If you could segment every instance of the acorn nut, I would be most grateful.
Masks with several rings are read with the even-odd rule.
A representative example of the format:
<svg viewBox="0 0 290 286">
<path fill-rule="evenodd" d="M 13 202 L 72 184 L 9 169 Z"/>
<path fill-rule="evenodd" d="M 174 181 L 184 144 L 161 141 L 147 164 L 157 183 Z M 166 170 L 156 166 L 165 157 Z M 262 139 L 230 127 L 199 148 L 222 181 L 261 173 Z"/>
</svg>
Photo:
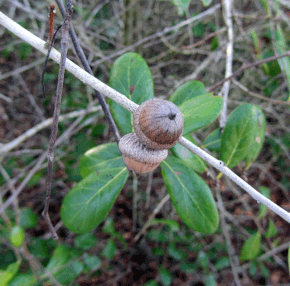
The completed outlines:
<svg viewBox="0 0 290 286">
<path fill-rule="evenodd" d="M 140 141 L 136 133 L 129 133 L 121 138 L 119 142 L 119 149 L 122 154 L 124 162 L 128 169 L 133 171 L 139 174 L 152 171 L 158 167 L 161 162 L 166 159 L 168 154 L 168 150 L 158 150 L 150 149 L 143 145 Z"/>
<path fill-rule="evenodd" d="M 184 123 L 183 117 L 181 112 L 177 106 L 173 103 L 169 101 L 160 99 L 149 99 L 141 104 L 137 109 L 134 115 L 134 129 L 137 135 L 142 143 L 149 148 L 159 150 L 168 149 L 174 146 L 179 140 L 182 135 Z"/>
</svg>

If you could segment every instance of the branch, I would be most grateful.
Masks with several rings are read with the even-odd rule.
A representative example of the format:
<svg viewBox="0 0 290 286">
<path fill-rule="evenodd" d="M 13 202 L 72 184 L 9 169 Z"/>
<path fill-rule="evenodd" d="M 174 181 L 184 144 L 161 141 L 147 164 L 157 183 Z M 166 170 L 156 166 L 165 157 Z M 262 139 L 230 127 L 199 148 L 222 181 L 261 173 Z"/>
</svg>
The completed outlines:
<svg viewBox="0 0 290 286">
<path fill-rule="evenodd" d="M 278 215 L 290 223 L 290 213 L 289 213 L 262 195 L 228 168 L 227 168 L 223 162 L 216 159 L 183 137 L 178 141 L 191 152 L 196 154 L 218 170 L 230 178 L 234 182 L 251 195 L 257 202 L 261 202 Z M 133 114 L 139 105 L 133 102 L 125 96 L 106 85 L 86 72 L 71 61 L 67 59 L 66 64 L 66 69 L 69 71 L 84 83 L 92 87 L 118 103 Z M 43 53 L 47 52 L 44 48 L 45 42 L 28 31 L 0 12 L 0 23 L 13 33 Z M 51 53 L 51 58 L 59 64 L 60 54 L 54 48 Z M 273 57 L 263 60 L 263 63 L 277 59 Z M 285 54 L 279 56 L 281 57 L 290 56 L 290 51 Z M 250 67 L 257 65 L 257 63 L 249 65 Z M 235 76 L 239 73 L 235 72 L 231 77 Z M 224 79 L 220 85 L 228 79 Z"/>
<path fill-rule="evenodd" d="M 226 71 L 225 76 L 226 78 L 232 75 L 233 50 L 233 40 L 234 36 L 233 33 L 232 12 L 231 13 L 232 5 L 232 0 L 223 0 L 223 2 L 224 18 L 227 26 L 228 32 L 228 37 L 227 50 Z M 227 114 L 227 107 L 228 97 L 230 86 L 230 81 L 225 81 L 222 89 L 223 105 L 223 106 L 220 117 L 220 128 L 224 128 L 225 124 L 226 124 Z"/>
<path fill-rule="evenodd" d="M 245 70 L 253 67 L 258 66 L 271 61 L 274 61 L 281 58 L 288 57 L 290 56 L 290 51 L 287 51 L 286 53 L 279 55 L 270 57 L 254 63 L 248 64 L 246 64 L 241 67 L 235 72 L 232 75 L 225 78 L 211 87 L 207 89 L 207 92 L 211 92 L 216 88 L 220 86 L 225 82 L 237 76 Z"/>
</svg>

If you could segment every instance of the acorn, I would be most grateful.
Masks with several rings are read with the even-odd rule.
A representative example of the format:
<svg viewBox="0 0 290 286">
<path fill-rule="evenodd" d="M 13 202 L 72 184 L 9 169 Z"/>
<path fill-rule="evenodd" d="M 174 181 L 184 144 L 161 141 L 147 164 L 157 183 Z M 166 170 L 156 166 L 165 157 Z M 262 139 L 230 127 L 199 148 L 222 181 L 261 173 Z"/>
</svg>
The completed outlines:
<svg viewBox="0 0 290 286">
<path fill-rule="evenodd" d="M 168 150 L 156 150 L 148 148 L 143 144 L 140 141 L 136 133 L 129 133 L 121 138 L 119 142 L 119 148 L 123 158 L 124 162 L 128 169 L 133 171 L 139 175 L 139 174 L 152 171 L 157 168 L 162 161 L 166 159 L 168 154 Z"/>
<path fill-rule="evenodd" d="M 134 129 L 141 142 L 147 147 L 152 149 L 161 150 L 168 149 L 174 146 L 179 140 L 182 135 L 184 123 L 183 117 L 181 112 L 177 106 L 173 103 L 169 101 L 160 99 L 149 99 L 141 104 L 137 109 L 134 115 Z"/>
</svg>

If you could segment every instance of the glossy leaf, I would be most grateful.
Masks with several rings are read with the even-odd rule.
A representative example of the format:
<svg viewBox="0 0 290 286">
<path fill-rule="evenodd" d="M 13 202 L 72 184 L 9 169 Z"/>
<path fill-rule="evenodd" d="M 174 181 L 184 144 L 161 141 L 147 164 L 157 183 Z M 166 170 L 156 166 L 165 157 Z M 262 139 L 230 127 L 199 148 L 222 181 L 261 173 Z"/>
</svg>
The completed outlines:
<svg viewBox="0 0 290 286">
<path fill-rule="evenodd" d="M 259 214 L 259 218 L 262 218 L 266 215 L 268 208 L 263 204 L 260 205 Z M 270 190 L 268 188 L 261 186 L 260 189 L 261 194 L 268 198 L 269 200 L 270 196 Z"/>
<path fill-rule="evenodd" d="M 184 163 L 195 171 L 200 173 L 204 173 L 206 171 L 207 167 L 206 162 L 203 160 L 198 156 L 189 151 L 188 149 L 181 145 L 182 144 L 177 143 L 171 150 L 174 155 L 175 156 L 180 159 L 182 159 Z M 196 145 L 197 145 L 194 139 L 189 135 L 185 136 L 186 140 L 187 139 Z"/>
<path fill-rule="evenodd" d="M 78 248 L 86 250 L 91 248 L 95 246 L 97 242 L 97 240 L 95 236 L 91 233 L 83 233 L 85 234 L 78 235 L 75 239 L 75 246 Z"/>
<path fill-rule="evenodd" d="M 9 282 L 9 286 L 32 286 L 36 285 L 36 281 L 33 275 L 31 274 L 20 274 L 15 277 Z"/>
<path fill-rule="evenodd" d="M 126 53 L 117 59 L 113 65 L 110 76 L 110 86 L 119 92 L 125 95 L 130 99 L 136 103 L 140 104 L 144 101 L 154 97 L 153 80 L 148 65 L 142 57 L 136 53 Z M 132 132 L 133 115 L 128 111 L 124 108 L 115 102 L 111 100 L 109 100 L 110 107 L 112 115 L 117 125 L 124 134 Z"/>
<path fill-rule="evenodd" d="M 56 247 L 51 258 L 48 263 L 45 269 L 53 274 L 57 272 L 62 266 L 66 264 L 69 259 L 70 254 L 70 250 L 69 249 L 66 245 L 60 244 L 60 245 Z"/>
<path fill-rule="evenodd" d="M 252 132 L 253 136 L 254 136 L 252 145 L 246 157 L 246 168 L 247 170 L 250 166 L 256 159 L 263 145 L 265 137 L 266 125 L 266 120 L 264 115 L 263 112 L 260 107 L 254 106 L 253 114 L 252 119 L 252 128 L 253 128 Z"/>
<path fill-rule="evenodd" d="M 91 269 L 89 270 L 97 270 L 101 265 L 101 261 L 98 256 L 94 255 L 92 255 L 86 254 L 85 258 L 84 259 L 85 264 Z"/>
<path fill-rule="evenodd" d="M 109 260 L 111 260 L 115 255 L 116 250 L 117 248 L 115 243 L 113 239 L 109 239 L 102 252 L 102 255 L 108 259 Z"/>
<path fill-rule="evenodd" d="M 125 166 L 123 161 L 122 156 L 116 143 L 110 143 L 106 144 L 100 145 L 87 151 L 81 158 L 79 168 L 80 168 L 81 176 L 84 178 L 90 174 L 106 169 L 109 169 L 123 167 Z"/>
<path fill-rule="evenodd" d="M 281 27 L 279 23 L 277 26 L 276 37 L 275 47 L 278 52 L 278 54 L 282 54 L 286 52 L 289 48 L 286 41 L 285 36 Z M 288 93 L 290 90 L 290 61 L 289 57 L 285 57 L 278 60 L 279 64 L 279 65 L 286 75 L 288 83 Z M 290 101 L 290 94 L 288 97 L 288 101 Z"/>
<path fill-rule="evenodd" d="M 24 228 L 32 228 L 36 227 L 38 223 L 38 219 L 36 214 L 28 207 L 27 207 L 21 210 L 20 222 L 20 225 Z"/>
<path fill-rule="evenodd" d="M 265 236 L 266 238 L 270 238 L 275 236 L 278 232 L 278 231 L 276 227 L 274 222 L 270 219 L 269 222 L 268 228 L 266 233 Z"/>
<path fill-rule="evenodd" d="M 179 104 L 180 106 L 183 102 L 199 95 L 206 94 L 206 90 L 204 85 L 202 82 L 196 81 L 190 81 L 182 85 L 178 88 L 175 91 L 171 96 L 169 99 L 171 101 L 178 106 Z"/>
<path fill-rule="evenodd" d="M 172 3 L 176 6 L 178 7 L 179 11 L 179 15 L 183 15 L 183 14 L 188 8 L 191 0 L 172 0 Z"/>
<path fill-rule="evenodd" d="M 179 216 L 188 227 L 197 231 L 204 233 L 212 233 L 217 229 L 219 222 L 219 218 L 217 208 L 211 192 L 207 185 L 196 173 L 187 166 L 183 164 L 181 160 L 173 157 L 169 157 L 161 163 L 162 169 L 162 175 L 173 204 Z"/>
<path fill-rule="evenodd" d="M 222 135 L 220 159 L 230 168 L 235 166 L 242 161 L 246 157 L 252 161 L 258 154 L 262 145 L 261 145 L 264 139 L 264 134 L 260 133 L 259 138 L 257 135 L 257 130 L 264 130 L 265 126 L 263 119 L 261 119 L 262 115 L 260 108 L 254 105 L 246 103 L 238 107 L 232 112 L 227 121 Z"/>
<path fill-rule="evenodd" d="M 220 128 L 217 128 L 207 136 L 202 147 L 214 151 L 219 151 L 221 146 L 221 132 Z"/>
<path fill-rule="evenodd" d="M 6 286 L 9 281 L 15 276 L 19 269 L 20 263 L 18 262 L 17 262 L 10 264 L 7 268 L 7 269 L 2 272 L 0 272 L 0 285 Z"/>
<path fill-rule="evenodd" d="M 222 98 L 218 96 L 214 96 L 213 93 L 205 93 L 207 94 L 200 95 L 186 101 L 182 103 L 179 107 L 184 117 L 184 127 L 183 136 L 210 124 L 217 118 L 220 113 L 222 109 Z"/>
<path fill-rule="evenodd" d="M 262 233 L 258 232 L 255 234 L 247 239 L 243 246 L 241 250 L 240 260 L 243 261 L 247 260 L 251 260 L 257 257 L 260 251 L 261 238 L 261 234 Z"/>
<path fill-rule="evenodd" d="M 106 169 L 95 174 L 93 173 L 88 176 L 80 182 L 66 195 L 61 208 L 61 217 L 66 227 L 76 233 L 83 233 L 88 232 L 97 227 L 106 217 L 126 181 L 128 174 L 127 168 L 122 168 Z"/>
<path fill-rule="evenodd" d="M 23 228 L 19 226 L 15 226 L 11 229 L 10 236 L 10 240 L 11 244 L 15 247 L 17 247 L 21 246 L 25 238 L 25 233 Z"/>
</svg>

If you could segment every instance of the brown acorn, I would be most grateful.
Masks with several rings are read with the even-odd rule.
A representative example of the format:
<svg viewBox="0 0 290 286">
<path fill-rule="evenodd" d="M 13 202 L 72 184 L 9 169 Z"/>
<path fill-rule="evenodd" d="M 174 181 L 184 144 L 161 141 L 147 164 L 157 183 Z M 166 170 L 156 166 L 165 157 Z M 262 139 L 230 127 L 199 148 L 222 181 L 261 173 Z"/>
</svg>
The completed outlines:
<svg viewBox="0 0 290 286">
<path fill-rule="evenodd" d="M 121 138 L 119 142 L 119 148 L 122 154 L 124 162 L 128 169 L 133 171 L 139 174 L 152 171 L 158 167 L 161 161 L 165 160 L 168 154 L 168 150 L 156 150 L 148 148 L 140 142 L 139 138 L 137 137 L 136 133 L 129 133 Z"/>
<path fill-rule="evenodd" d="M 177 106 L 173 103 L 169 101 L 160 99 L 151 99 L 142 103 L 137 109 L 134 115 L 134 129 L 137 135 L 142 143 L 149 148 L 153 149 L 160 150 L 168 149 L 174 146 L 179 140 L 182 135 L 184 123 L 183 117 L 181 112 Z"/>
</svg>

